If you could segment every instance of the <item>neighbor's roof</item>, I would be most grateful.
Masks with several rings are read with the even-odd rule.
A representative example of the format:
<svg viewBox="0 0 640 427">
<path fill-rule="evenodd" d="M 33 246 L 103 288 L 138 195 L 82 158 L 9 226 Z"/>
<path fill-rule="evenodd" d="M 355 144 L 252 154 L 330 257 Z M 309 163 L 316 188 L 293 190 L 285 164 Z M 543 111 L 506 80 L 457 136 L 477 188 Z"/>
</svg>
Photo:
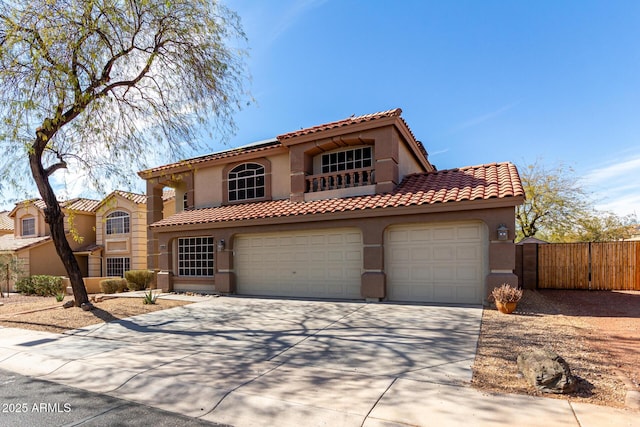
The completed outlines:
<svg viewBox="0 0 640 427">
<path fill-rule="evenodd" d="M 147 196 L 141 194 L 129 192 L 121 190 L 114 190 L 103 199 L 99 202 L 98 206 L 102 206 L 106 204 L 113 197 L 117 195 L 136 204 L 145 204 L 147 200 Z"/>
<path fill-rule="evenodd" d="M 27 248 L 46 241 L 51 240 L 51 236 L 45 236 L 29 238 L 17 238 L 12 234 L 7 234 L 9 235 L 0 236 L 0 252 L 11 251 L 15 251 Z"/>
<path fill-rule="evenodd" d="M 377 209 L 479 200 L 499 199 L 525 196 L 516 167 L 512 163 L 505 162 L 432 172 L 408 175 L 396 189 L 390 193 L 302 202 L 292 202 L 287 199 L 190 210 L 186 210 L 152 224 L 153 228 L 170 226 L 282 217 Z"/>
<path fill-rule="evenodd" d="M 100 201 L 91 199 L 81 198 L 76 198 L 66 201 L 59 201 L 61 208 L 71 211 L 92 213 L 96 210 L 100 203 Z M 16 209 L 23 207 L 30 207 L 32 206 L 42 211 L 46 207 L 45 202 L 41 199 L 31 199 L 29 200 L 25 200 L 17 203 L 13 210 L 9 214 L 9 216 L 14 216 Z"/>
<path fill-rule="evenodd" d="M 61 207 L 68 210 L 78 212 L 86 212 L 90 213 L 95 212 L 101 201 L 92 199 L 78 198 L 67 201 L 60 202 Z"/>
<path fill-rule="evenodd" d="M 0 230 L 9 231 L 13 231 L 14 229 L 14 221 L 9 215 L 9 211 L 3 211 L 1 212 L 0 213 Z"/>
</svg>

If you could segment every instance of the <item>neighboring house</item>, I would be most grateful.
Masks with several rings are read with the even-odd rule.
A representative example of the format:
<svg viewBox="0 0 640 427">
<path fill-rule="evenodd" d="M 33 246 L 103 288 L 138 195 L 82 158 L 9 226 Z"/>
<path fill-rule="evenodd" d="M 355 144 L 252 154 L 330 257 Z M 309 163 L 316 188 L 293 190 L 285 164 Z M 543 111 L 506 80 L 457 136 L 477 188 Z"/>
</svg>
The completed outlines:
<svg viewBox="0 0 640 427">
<path fill-rule="evenodd" d="M 9 215 L 9 211 L 2 211 L 0 214 L 0 236 L 9 235 L 14 235 L 14 223 L 13 219 Z"/>
<path fill-rule="evenodd" d="M 482 303 L 492 287 L 505 283 L 517 284 L 514 268 L 515 207 L 523 202 L 524 193 L 515 165 L 506 162 L 439 171 L 429 162 L 426 151 L 396 110 L 351 118 L 291 132 L 263 142 L 141 171 L 139 175 L 147 181 L 149 236 L 148 267 L 157 271 L 158 288 L 274 296 L 458 303 Z M 177 204 L 175 215 L 163 215 L 162 193 L 166 187 L 175 188 Z"/>
<path fill-rule="evenodd" d="M 10 234 L 0 237 L 0 252 L 14 254 L 20 261 L 25 275 L 47 274 L 52 275 L 67 275 L 64 267 L 57 254 L 51 237 L 49 228 L 44 219 L 44 201 L 37 199 L 17 203 L 14 209 L 9 213 L 9 217 L 14 221 L 14 234 Z M 69 243 L 78 261 L 82 272 L 85 277 L 88 273 L 88 265 L 89 255 L 86 248 L 95 242 L 95 210 L 100 201 L 81 198 L 77 198 L 60 203 L 65 216 L 65 229 Z"/>
<path fill-rule="evenodd" d="M 126 270 L 147 268 L 147 199 L 144 195 L 115 190 L 101 201 L 81 198 L 60 202 L 65 218 L 65 229 L 67 233 L 67 239 L 79 263 L 83 277 L 123 276 Z M 0 236 L 0 253 L 10 254 L 19 259 L 25 276 L 40 274 L 66 276 L 66 271 L 56 252 L 50 233 L 49 228 L 44 219 L 44 201 L 37 199 L 17 203 L 15 208 L 7 215 L 11 222 L 11 233 Z M 163 209 L 170 214 L 175 211 L 175 198 L 172 190 L 163 194 Z M 0 226 L 5 226 L 0 214 Z"/>
</svg>

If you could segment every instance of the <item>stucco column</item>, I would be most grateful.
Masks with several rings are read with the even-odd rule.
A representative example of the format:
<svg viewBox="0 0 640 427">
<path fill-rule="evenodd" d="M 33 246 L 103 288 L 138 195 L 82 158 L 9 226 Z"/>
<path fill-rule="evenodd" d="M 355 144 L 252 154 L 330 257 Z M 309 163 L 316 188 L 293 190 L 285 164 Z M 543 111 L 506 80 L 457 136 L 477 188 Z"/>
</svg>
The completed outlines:
<svg viewBox="0 0 640 427">
<path fill-rule="evenodd" d="M 147 268 L 156 272 L 158 271 L 158 266 L 159 246 L 157 237 L 149 225 L 155 222 L 160 221 L 163 217 L 163 200 L 162 198 L 163 186 L 151 181 L 147 181 Z"/>
<path fill-rule="evenodd" d="M 236 293 L 236 280 L 235 273 L 233 269 L 233 242 L 230 235 L 219 235 L 216 244 L 216 265 L 215 286 L 215 290 L 222 293 Z M 224 248 L 220 244 L 223 239 L 224 241 Z"/>
<path fill-rule="evenodd" d="M 399 176 L 399 146 L 398 135 L 394 132 L 393 127 L 389 127 L 383 132 L 387 134 L 380 138 L 376 138 L 374 151 L 375 159 L 375 169 L 376 193 L 388 193 L 393 191 L 397 187 Z"/>
<path fill-rule="evenodd" d="M 384 231 L 383 227 L 373 222 L 360 225 L 363 237 L 363 267 L 364 271 L 361 277 L 361 296 L 367 300 L 373 300 L 378 301 L 386 297 L 386 275 L 384 271 L 384 254 L 383 237 Z"/>
<path fill-rule="evenodd" d="M 486 279 L 486 285 L 484 303 L 488 305 L 488 297 L 493 289 L 500 286 L 505 283 L 516 287 L 518 286 L 518 276 L 514 273 L 515 267 L 515 246 L 514 242 L 515 234 L 515 218 L 513 209 L 507 209 L 508 216 L 501 217 L 497 215 L 493 221 L 488 221 L 489 233 L 489 273 Z M 499 240 L 497 229 L 502 224 L 506 225 L 508 229 L 508 233 L 507 240 Z"/>
</svg>

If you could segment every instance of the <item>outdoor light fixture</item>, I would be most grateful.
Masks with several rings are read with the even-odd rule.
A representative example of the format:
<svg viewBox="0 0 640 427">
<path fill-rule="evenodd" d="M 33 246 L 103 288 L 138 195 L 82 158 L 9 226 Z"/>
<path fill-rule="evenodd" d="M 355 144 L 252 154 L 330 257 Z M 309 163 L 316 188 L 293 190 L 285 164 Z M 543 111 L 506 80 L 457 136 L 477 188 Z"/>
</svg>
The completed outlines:
<svg viewBox="0 0 640 427">
<path fill-rule="evenodd" d="M 225 249 L 225 240 L 223 239 L 219 239 L 217 245 L 217 249 L 219 253 Z"/>
<path fill-rule="evenodd" d="M 509 229 L 507 228 L 505 224 L 500 224 L 497 229 L 497 234 L 499 242 L 500 241 L 504 241 L 508 240 Z"/>
</svg>

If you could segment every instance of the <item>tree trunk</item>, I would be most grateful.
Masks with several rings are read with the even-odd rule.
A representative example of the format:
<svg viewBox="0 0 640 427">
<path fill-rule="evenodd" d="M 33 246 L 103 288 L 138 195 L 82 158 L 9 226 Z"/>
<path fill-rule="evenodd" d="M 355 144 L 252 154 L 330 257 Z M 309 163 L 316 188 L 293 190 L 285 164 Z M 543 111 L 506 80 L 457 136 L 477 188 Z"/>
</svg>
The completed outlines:
<svg viewBox="0 0 640 427">
<path fill-rule="evenodd" d="M 89 302 L 88 295 L 84 284 L 80 267 L 67 240 L 64 225 L 64 214 L 49 182 L 49 176 L 42 165 L 41 154 L 35 153 L 30 153 L 29 158 L 32 174 L 42 198 L 45 203 L 46 207 L 44 211 L 45 218 L 45 222 L 49 224 L 52 239 L 58 255 L 64 266 L 70 280 L 76 307 Z"/>
</svg>

